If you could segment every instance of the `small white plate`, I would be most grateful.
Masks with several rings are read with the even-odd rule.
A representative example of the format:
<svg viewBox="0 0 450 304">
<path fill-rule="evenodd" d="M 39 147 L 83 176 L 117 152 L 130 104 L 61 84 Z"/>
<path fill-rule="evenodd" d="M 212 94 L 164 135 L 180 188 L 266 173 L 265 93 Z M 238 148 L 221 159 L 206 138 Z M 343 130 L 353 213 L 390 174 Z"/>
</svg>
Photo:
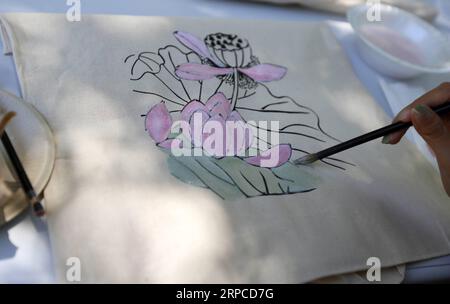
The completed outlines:
<svg viewBox="0 0 450 304">
<path fill-rule="evenodd" d="M 44 118 L 35 110 L 33 106 L 18 98 L 4 91 L 0 90 L 0 108 L 5 111 L 13 111 L 17 113 L 16 116 L 7 127 L 7 132 L 30 179 L 37 193 L 42 193 L 48 182 L 52 173 L 55 161 L 56 149 L 52 133 Z M 28 205 L 22 191 L 18 191 L 4 206 L 0 206 L 0 227 L 12 220 L 28 207 Z M 0 171 L 5 180 L 9 184 L 18 185 L 8 168 L 10 164 L 3 146 L 0 142 Z"/>
<path fill-rule="evenodd" d="M 380 5 L 380 21 L 372 21 L 367 17 L 370 6 L 360 5 L 349 10 L 347 14 L 348 19 L 358 37 L 357 41 L 358 49 L 363 59 L 373 68 L 382 74 L 390 77 L 402 79 L 415 77 L 425 73 L 434 74 L 450 73 L 450 41 L 434 27 L 416 16 L 398 8 L 386 5 Z"/>
<path fill-rule="evenodd" d="M 255 1 L 259 1 L 270 2 L 280 4 L 298 4 L 315 9 L 340 14 L 344 14 L 351 8 L 357 5 L 367 3 L 368 0 L 252 0 Z M 412 13 L 427 21 L 432 22 L 438 15 L 438 10 L 433 6 L 427 3 L 423 0 L 381 0 L 382 3 L 399 7 Z"/>
</svg>

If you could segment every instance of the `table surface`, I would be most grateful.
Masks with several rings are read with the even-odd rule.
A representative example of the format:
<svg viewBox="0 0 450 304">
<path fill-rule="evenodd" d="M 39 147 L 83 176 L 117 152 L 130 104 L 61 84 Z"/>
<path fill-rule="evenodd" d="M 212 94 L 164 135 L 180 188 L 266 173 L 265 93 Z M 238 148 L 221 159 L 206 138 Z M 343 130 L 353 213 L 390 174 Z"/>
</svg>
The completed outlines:
<svg viewBox="0 0 450 304">
<path fill-rule="evenodd" d="M 392 111 L 380 86 L 378 80 L 380 76 L 370 68 L 361 60 L 353 46 L 352 41 L 351 31 L 343 16 L 336 15 L 313 11 L 291 6 L 284 7 L 244 1 L 234 0 L 135 0 L 120 1 L 100 0 L 80 0 L 82 14 L 116 14 L 139 15 L 178 16 L 198 16 L 222 18 L 240 18 L 309 21 L 333 21 L 333 30 L 347 53 L 356 74 L 383 109 L 392 117 Z M 46 223 L 36 219 L 29 213 L 25 213 L 4 228 L 0 229 L 0 283 L 49 283 L 54 282 L 54 277 L 51 252 L 51 247 Z M 412 264 L 407 267 L 406 280 L 410 282 L 427 282 L 439 279 L 450 279 L 450 256 L 443 258 Z M 13 12 L 41 12 L 64 13 L 69 9 L 65 0 L 2 0 L 0 4 L 0 13 Z M 12 59 L 8 56 L 2 56 L 2 47 L 0 42 L 0 88 L 7 90 L 18 95 L 20 91 Z"/>
</svg>

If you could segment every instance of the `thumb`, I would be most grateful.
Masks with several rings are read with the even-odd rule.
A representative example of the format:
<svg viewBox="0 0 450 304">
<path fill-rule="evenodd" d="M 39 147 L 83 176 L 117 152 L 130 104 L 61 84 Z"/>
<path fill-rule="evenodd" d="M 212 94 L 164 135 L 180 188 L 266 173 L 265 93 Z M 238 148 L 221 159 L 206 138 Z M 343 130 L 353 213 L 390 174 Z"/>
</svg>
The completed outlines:
<svg viewBox="0 0 450 304">
<path fill-rule="evenodd" d="M 449 195 L 450 197 L 450 130 L 447 129 L 442 119 L 433 111 L 429 107 L 422 105 L 417 105 L 411 112 L 411 119 L 414 126 L 417 131 L 424 139 L 434 152 L 437 159 L 444 187 Z"/>
<path fill-rule="evenodd" d="M 438 115 L 427 106 L 423 105 L 417 105 L 411 112 L 411 119 L 414 126 L 417 131 L 423 138 L 436 154 L 437 158 L 439 153 L 445 151 L 447 155 L 450 148 L 450 134 L 443 121 Z"/>
</svg>

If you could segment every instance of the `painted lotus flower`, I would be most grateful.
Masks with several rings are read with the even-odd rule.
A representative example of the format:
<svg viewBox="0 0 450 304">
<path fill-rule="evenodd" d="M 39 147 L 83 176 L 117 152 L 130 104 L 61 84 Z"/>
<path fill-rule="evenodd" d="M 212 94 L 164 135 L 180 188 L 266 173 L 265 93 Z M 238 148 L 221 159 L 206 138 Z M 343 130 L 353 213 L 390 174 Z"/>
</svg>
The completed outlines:
<svg viewBox="0 0 450 304">
<path fill-rule="evenodd" d="M 133 92 L 146 95 L 153 106 L 144 114 L 146 131 L 159 148 L 167 154 L 167 168 L 172 176 L 185 183 L 210 190 L 222 199 L 231 200 L 269 195 L 288 195 L 314 191 L 322 181 L 311 168 L 299 167 L 289 161 L 323 148 L 328 141 L 339 141 L 323 129 L 318 113 L 294 98 L 272 90 L 267 82 L 277 81 L 285 76 L 287 69 L 274 64 L 262 63 L 253 53 L 249 41 L 235 34 L 212 33 L 201 39 L 187 32 L 175 31 L 174 36 L 178 43 L 161 46 L 153 51 L 143 51 L 127 56 L 124 61 L 130 68 L 130 79 L 134 86 Z M 355 165 L 336 158 L 328 158 L 320 161 L 325 165 L 342 170 Z M 220 129 L 224 132 L 216 134 L 216 129 Z"/>
<path fill-rule="evenodd" d="M 250 45 L 247 40 L 236 35 L 217 33 L 208 35 L 203 41 L 192 34 L 187 32 L 176 31 L 174 34 L 178 41 L 201 57 L 204 63 L 186 63 L 179 65 L 176 69 L 176 75 L 181 78 L 187 80 L 194 80 L 201 81 L 211 79 L 215 77 L 221 77 L 234 86 L 234 91 L 230 106 L 234 109 L 237 99 L 239 88 L 254 87 L 257 82 L 269 82 L 279 80 L 286 76 L 287 68 L 268 63 L 260 64 L 257 58 L 252 55 L 252 51 Z"/>
<path fill-rule="evenodd" d="M 237 111 L 232 111 L 230 103 L 223 94 L 219 92 L 214 95 L 204 104 L 197 100 L 193 100 L 186 105 L 181 112 L 181 120 L 190 126 L 188 132 L 191 146 L 188 148 L 201 148 L 209 155 L 217 158 L 221 158 L 227 156 L 243 156 L 252 144 L 253 136 L 251 133 L 252 128 L 247 124 Z M 178 138 L 169 138 L 172 126 L 174 122 L 164 102 L 161 102 L 150 109 L 146 116 L 145 124 L 149 134 L 159 147 L 169 150 L 176 148 L 182 148 L 183 142 Z M 273 168 L 278 167 L 288 162 L 292 154 L 292 150 L 290 144 L 280 144 L 251 157 L 242 157 L 249 164 L 260 167 Z M 206 126 L 212 122 L 219 126 L 221 130 L 221 134 L 216 138 L 214 146 L 207 144 L 211 137 L 211 132 L 206 130 Z M 232 124 L 232 128 L 227 126 Z M 201 132 L 196 131 L 196 127 Z M 197 122 L 201 124 L 196 126 Z M 214 133 L 219 130 L 215 129 Z"/>
</svg>

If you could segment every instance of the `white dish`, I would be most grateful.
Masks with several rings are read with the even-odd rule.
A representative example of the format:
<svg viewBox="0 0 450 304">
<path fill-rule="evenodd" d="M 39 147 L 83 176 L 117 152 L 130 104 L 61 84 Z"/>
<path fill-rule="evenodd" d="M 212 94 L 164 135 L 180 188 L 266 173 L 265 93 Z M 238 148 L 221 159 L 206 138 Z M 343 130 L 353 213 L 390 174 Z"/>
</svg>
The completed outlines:
<svg viewBox="0 0 450 304">
<path fill-rule="evenodd" d="M 255 1 L 259 1 L 270 2 L 278 4 L 299 4 L 314 9 L 322 10 L 328 12 L 340 14 L 344 14 L 352 7 L 362 4 L 367 3 L 367 0 L 252 0 Z M 438 9 L 423 0 L 381 0 L 382 3 L 396 6 L 412 13 L 427 21 L 432 22 L 438 15 Z"/>
<path fill-rule="evenodd" d="M 369 21 L 367 14 L 370 7 L 366 5 L 359 5 L 349 10 L 347 14 L 348 20 L 352 26 L 357 36 L 357 44 L 361 57 L 373 68 L 384 75 L 400 79 L 416 77 L 424 73 L 438 74 L 443 73 L 450 73 L 450 43 L 447 38 L 431 25 L 416 16 L 398 8 L 386 5 L 380 5 L 381 21 Z"/>
<path fill-rule="evenodd" d="M 0 90 L 0 108 L 4 110 L 17 112 L 17 115 L 7 127 L 7 131 L 34 187 L 37 193 L 42 193 L 49 180 L 52 173 L 55 161 L 56 149 L 52 133 L 44 118 L 35 110 L 33 106 L 10 94 Z M 4 206 L 0 206 L 0 226 L 9 222 L 23 211 L 29 207 L 21 190 L 16 193 Z M 18 184 L 12 176 L 11 171 L 7 168 L 11 166 L 4 150 L 3 145 L 0 144 L 0 170 L 6 182 L 12 185 L 18 186 Z"/>
</svg>

